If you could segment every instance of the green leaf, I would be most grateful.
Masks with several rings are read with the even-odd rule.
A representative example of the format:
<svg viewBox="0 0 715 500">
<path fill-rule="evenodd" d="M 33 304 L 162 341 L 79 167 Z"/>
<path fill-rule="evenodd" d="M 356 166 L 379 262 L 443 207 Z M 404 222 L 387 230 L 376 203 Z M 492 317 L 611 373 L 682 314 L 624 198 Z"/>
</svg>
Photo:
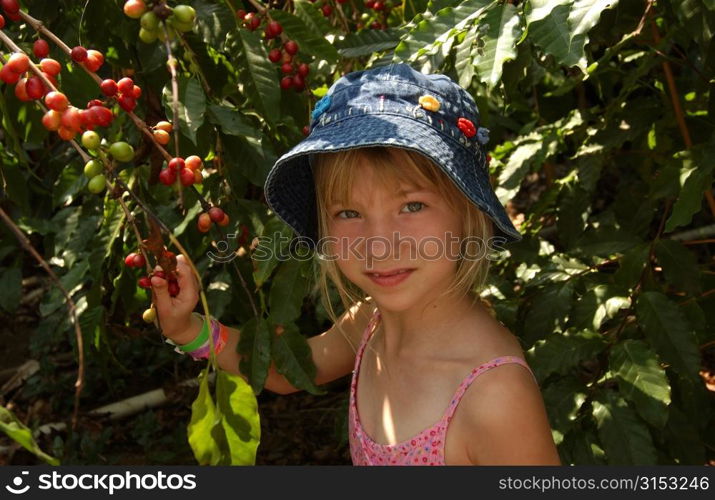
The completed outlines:
<svg viewBox="0 0 715 500">
<path fill-rule="evenodd" d="M 390 50 L 396 47 L 399 42 L 403 32 L 395 28 L 390 28 L 385 30 L 377 30 L 367 29 L 359 32 L 347 34 L 342 40 L 336 41 L 335 45 L 338 50 L 340 56 L 344 58 L 357 58 L 371 55 L 378 52 Z"/>
<path fill-rule="evenodd" d="M 226 436 L 227 450 L 222 450 L 222 456 L 218 465 L 255 465 L 256 453 L 260 441 L 261 431 L 257 400 L 252 389 L 242 377 L 219 369 L 216 373 L 216 396 L 217 404 L 221 417 L 220 423 Z"/>
<path fill-rule="evenodd" d="M 547 53 L 553 55 L 559 63 L 569 66 L 580 65 L 585 65 L 582 42 L 586 39 L 582 34 L 577 40 L 571 41 L 568 19 L 570 11 L 569 5 L 560 4 L 555 6 L 548 15 L 538 19 L 527 19 L 528 39 Z"/>
<path fill-rule="evenodd" d="M 558 431 L 563 436 L 573 427 L 579 410 L 583 404 L 586 398 L 587 390 L 586 386 L 576 376 L 568 376 L 547 385 L 543 390 L 544 401 L 550 423 L 553 429 Z"/>
<path fill-rule="evenodd" d="M 280 115 L 280 88 L 277 81 L 275 68 L 268 58 L 264 45 L 258 34 L 245 29 L 240 29 L 229 35 L 229 44 L 238 61 L 238 65 L 244 69 L 241 75 L 241 82 L 246 95 L 265 120 L 272 124 Z"/>
<path fill-rule="evenodd" d="M 472 60 L 472 54 L 475 49 L 475 45 L 477 41 L 478 26 L 474 24 L 467 32 L 463 40 L 457 46 L 455 50 L 455 67 L 458 77 L 458 83 L 465 88 L 469 88 L 475 73 L 475 69 Z"/>
<path fill-rule="evenodd" d="M 700 356 L 694 333 L 676 304 L 669 300 L 666 296 L 659 292 L 648 291 L 642 293 L 638 299 L 636 309 L 636 315 L 640 325 L 662 359 L 671 364 L 673 369 L 684 377 L 696 377 L 700 366 Z"/>
<path fill-rule="evenodd" d="M 226 134 L 242 137 L 246 137 L 261 138 L 261 133 L 250 125 L 242 116 L 240 111 L 236 108 L 231 106 L 211 104 L 209 107 L 209 118 L 211 122 L 221 127 L 222 131 Z"/>
<path fill-rule="evenodd" d="M 302 20 L 301 18 L 286 11 L 278 10 L 270 10 L 271 17 L 282 25 L 283 30 L 287 37 L 297 42 L 299 49 L 319 59 L 327 60 L 331 64 L 337 62 L 339 57 L 337 49 L 324 38 L 325 33 L 312 31 Z"/>
<path fill-rule="evenodd" d="M 304 262 L 296 258 L 290 258 L 288 261 L 281 265 L 272 281 L 269 300 L 269 310 L 272 321 L 281 324 L 289 323 L 299 317 L 301 313 L 301 308 L 306 291 L 307 285 L 307 281 L 302 275 L 302 271 L 305 266 Z"/>
<path fill-rule="evenodd" d="M 574 0 L 573 3 L 558 0 L 547 2 L 539 2 L 527 17 L 529 39 L 548 53 L 553 55 L 559 63 L 569 66 L 579 66 L 585 73 L 587 64 L 584 48 L 588 38 L 587 34 L 598 22 L 602 13 L 606 8 L 613 7 L 617 4 L 617 0 Z"/>
<path fill-rule="evenodd" d="M 52 200 L 52 204 L 54 207 L 71 205 L 76 196 L 81 193 L 82 189 L 86 184 L 88 180 L 81 173 L 79 169 L 70 166 L 66 168 L 62 169 L 53 187 Z"/>
<path fill-rule="evenodd" d="M 585 256 L 594 256 L 610 257 L 616 254 L 624 253 L 642 242 L 640 238 L 625 230 L 607 226 L 606 227 L 590 228 L 577 241 L 574 246 L 574 250 Z"/>
<path fill-rule="evenodd" d="M 682 159 L 682 166 L 680 172 L 680 192 L 678 198 L 673 206 L 672 212 L 666 223 L 664 231 L 669 232 L 680 226 L 686 225 L 690 223 L 694 214 L 701 210 L 704 192 L 712 187 L 713 179 L 712 173 L 714 166 L 712 159 L 715 154 L 715 143 L 711 142 L 705 147 L 679 153 L 675 158 Z"/>
<path fill-rule="evenodd" d="M 478 78 L 492 88 L 498 84 L 501 78 L 503 65 L 506 61 L 515 59 L 517 54 L 516 44 L 521 36 L 520 18 L 514 5 L 504 2 L 501 6 L 489 10 L 480 21 L 480 33 L 485 45 L 479 52 L 474 61 L 477 72 Z M 481 30 L 484 26 L 487 30 Z"/>
<path fill-rule="evenodd" d="M 196 22 L 203 40 L 212 47 L 222 47 L 226 40 L 227 35 L 230 30 L 235 27 L 234 14 L 224 3 L 211 3 L 204 0 L 195 0 L 192 4 L 196 11 Z"/>
<path fill-rule="evenodd" d="M 264 318 L 258 319 L 254 317 L 243 325 L 241 332 L 239 343 L 239 352 L 243 353 L 240 363 L 240 372 L 246 375 L 250 381 L 255 394 L 259 394 L 263 390 L 270 366 L 271 356 L 271 336 L 268 323 Z"/>
<path fill-rule="evenodd" d="M 643 270 L 648 262 L 648 257 L 650 249 L 650 243 L 645 242 L 636 246 L 624 253 L 619 262 L 619 268 L 614 275 L 614 282 L 622 287 L 626 287 L 630 291 L 635 287 L 639 280 Z"/>
<path fill-rule="evenodd" d="M 700 465 L 706 463 L 706 452 L 703 438 L 686 414 L 675 405 L 669 407 L 669 417 L 665 432 L 668 453 L 679 465 Z"/>
<path fill-rule="evenodd" d="M 9 269 L 3 269 L 0 273 L 0 307 L 9 313 L 14 313 L 19 305 L 22 293 L 22 274 L 20 269 L 16 268 L 11 268 Z"/>
<path fill-rule="evenodd" d="M 181 76 L 178 81 L 179 87 L 179 99 L 177 110 L 181 132 L 185 136 L 190 139 L 193 144 L 197 146 L 197 132 L 199 128 L 204 122 L 204 118 L 206 111 L 206 97 L 199 81 L 198 78 L 188 78 Z M 168 83 L 164 88 L 163 94 L 164 106 L 166 112 L 171 121 L 175 122 L 173 115 L 173 103 L 171 83 Z"/>
<path fill-rule="evenodd" d="M 664 369 L 660 367 L 656 354 L 644 341 L 628 339 L 613 346 L 609 359 L 609 368 L 615 375 L 619 383 L 619 393 L 634 404 L 640 416 L 650 424 L 657 428 L 662 429 L 665 425 L 668 418 L 668 406 L 671 402 L 670 393 L 670 386 Z"/>
<path fill-rule="evenodd" d="M 530 349 L 526 353 L 529 363 L 541 384 L 551 373 L 565 374 L 575 367 L 582 361 L 592 359 L 606 348 L 606 344 L 599 334 L 591 331 L 584 330 L 578 332 L 568 331 L 562 334 L 556 333 L 549 335 L 546 339 L 539 341 Z"/>
<path fill-rule="evenodd" d="M 621 309 L 630 307 L 630 299 L 626 290 L 610 284 L 598 285 L 590 289 L 578 300 L 574 306 L 572 317 L 573 323 L 577 328 L 586 328 L 598 332 L 604 320 L 614 318 Z"/>
<path fill-rule="evenodd" d="M 328 20 L 322 13 L 315 4 L 307 0 L 295 0 L 293 4 L 295 11 L 295 15 L 300 18 L 309 30 L 310 32 L 325 35 L 329 33 L 333 29 Z"/>
<path fill-rule="evenodd" d="M 257 287 L 261 287 L 276 267 L 281 260 L 288 258 L 288 247 L 293 231 L 289 226 L 276 217 L 272 217 L 265 225 L 262 233 L 259 237 L 259 244 L 251 255 L 255 264 L 254 277 L 254 281 Z"/>
<path fill-rule="evenodd" d="M 316 395 L 326 394 L 326 390 L 315 385 L 316 369 L 312 359 L 312 353 L 309 345 L 293 323 L 284 325 L 285 331 L 280 335 L 273 335 L 272 354 L 276 369 L 281 374 L 296 388 L 305 390 Z"/>
<path fill-rule="evenodd" d="M 655 252 L 657 259 L 663 270 L 667 281 L 673 284 L 679 289 L 683 290 L 693 295 L 698 295 L 701 291 L 701 277 L 696 257 L 694 253 L 677 241 L 665 239 L 659 239 L 655 246 Z"/>
<path fill-rule="evenodd" d="M 606 465 L 605 453 L 599 444 L 596 436 L 590 429 L 586 430 L 579 428 L 574 428 L 565 435 L 562 442 L 559 447 L 559 451 L 563 456 L 564 463 L 570 465 Z"/>
<path fill-rule="evenodd" d="M 31 429 L 24 425 L 17 417 L 4 407 L 0 405 L 0 429 L 9 437 L 29 451 L 48 464 L 57 466 L 61 464 L 58 459 L 43 452 L 33 437 Z"/>
<path fill-rule="evenodd" d="M 484 11 L 494 1 L 490 0 L 464 0 L 457 6 L 453 8 L 449 6 L 426 14 L 418 15 L 407 27 L 410 31 L 403 36 L 395 51 L 395 62 L 414 61 L 423 55 L 436 53 L 443 45 L 450 46 L 455 35 L 468 28 Z M 435 9 L 435 4 L 431 4 L 430 9 Z"/>
<path fill-rule="evenodd" d="M 567 281 L 550 285 L 543 291 L 535 296 L 526 316 L 524 324 L 524 336 L 528 345 L 532 345 L 536 341 L 544 338 L 548 335 L 554 332 L 555 327 L 564 323 L 572 304 L 574 290 L 572 281 Z"/>
<path fill-rule="evenodd" d="M 214 437 L 214 431 L 218 426 L 218 431 L 222 434 L 225 442 L 225 435 L 219 423 L 219 417 L 209 388 L 207 370 L 200 372 L 199 394 L 192 404 L 191 418 L 187 430 L 188 440 L 197 461 L 199 465 L 214 465 L 219 463 L 221 459 L 221 451 Z"/>
<path fill-rule="evenodd" d="M 648 428 L 637 416 L 622 397 L 612 391 L 606 391 L 593 401 L 593 416 L 596 422 L 600 439 L 603 444 L 610 465 L 657 465 L 657 455 Z"/>
</svg>

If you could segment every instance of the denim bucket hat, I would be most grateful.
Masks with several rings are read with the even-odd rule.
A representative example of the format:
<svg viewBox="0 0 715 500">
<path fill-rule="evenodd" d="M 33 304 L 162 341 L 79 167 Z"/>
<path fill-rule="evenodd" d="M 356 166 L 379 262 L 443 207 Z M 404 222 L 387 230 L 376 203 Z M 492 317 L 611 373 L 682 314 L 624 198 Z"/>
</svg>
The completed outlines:
<svg viewBox="0 0 715 500">
<path fill-rule="evenodd" d="M 418 152 L 433 160 L 466 196 L 494 222 L 494 235 L 503 238 L 505 243 L 522 240 L 522 236 L 514 227 L 490 184 L 484 145 L 488 140 L 488 130 L 481 127 L 479 113 L 474 99 L 460 86 L 443 74 L 425 75 L 405 64 L 390 65 L 349 73 L 336 81 L 321 100 L 317 102 L 312 113 L 310 135 L 277 160 L 268 175 L 265 184 L 266 201 L 272 210 L 314 249 L 318 238 L 317 206 L 310 156 L 317 153 L 334 152 L 370 146 L 387 146 L 404 148 Z"/>
</svg>

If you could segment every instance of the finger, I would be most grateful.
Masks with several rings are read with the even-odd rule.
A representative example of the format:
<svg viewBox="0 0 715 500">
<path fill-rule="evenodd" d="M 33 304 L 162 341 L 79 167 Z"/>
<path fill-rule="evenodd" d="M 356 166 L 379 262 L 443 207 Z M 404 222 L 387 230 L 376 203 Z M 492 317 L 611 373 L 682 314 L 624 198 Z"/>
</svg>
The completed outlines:
<svg viewBox="0 0 715 500">
<path fill-rule="evenodd" d="M 167 280 L 155 276 L 151 278 L 152 288 L 154 294 L 155 302 L 157 309 L 160 314 L 168 314 L 172 307 L 171 298 L 168 291 L 168 284 Z"/>
<path fill-rule="evenodd" d="M 179 286 L 182 290 L 187 287 L 193 291 L 199 289 L 198 283 L 191 269 L 183 255 L 179 255 L 177 258 L 177 278 Z"/>
</svg>

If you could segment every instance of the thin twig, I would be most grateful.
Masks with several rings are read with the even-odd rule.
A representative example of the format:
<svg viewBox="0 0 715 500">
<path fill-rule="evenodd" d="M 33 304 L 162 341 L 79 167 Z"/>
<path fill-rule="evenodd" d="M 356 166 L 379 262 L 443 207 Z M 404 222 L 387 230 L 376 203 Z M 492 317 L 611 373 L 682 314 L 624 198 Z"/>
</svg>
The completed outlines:
<svg viewBox="0 0 715 500">
<path fill-rule="evenodd" d="M 78 375 L 75 384 L 75 391 L 74 406 L 72 418 L 72 429 L 77 428 L 80 401 L 80 397 L 84 384 L 84 371 L 85 367 L 83 337 L 76 310 L 77 308 L 75 303 L 47 262 L 39 255 L 25 235 L 0 206 L 0 216 L 3 220 L 9 229 L 13 232 L 20 243 L 38 262 L 45 270 L 65 297 L 67 304 L 74 326 L 79 358 L 79 362 Z"/>
<path fill-rule="evenodd" d="M 685 145 L 687 149 L 691 149 L 693 145 L 689 130 L 687 125 L 682 107 L 680 103 L 678 91 L 669 61 L 665 59 L 662 64 L 674 111 L 679 128 Z M 712 216 L 715 217 L 715 199 L 712 194 L 709 186 L 704 194 L 709 206 Z M 661 39 L 656 25 L 653 20 L 651 24 L 652 27 L 654 42 L 659 45 Z"/>
</svg>

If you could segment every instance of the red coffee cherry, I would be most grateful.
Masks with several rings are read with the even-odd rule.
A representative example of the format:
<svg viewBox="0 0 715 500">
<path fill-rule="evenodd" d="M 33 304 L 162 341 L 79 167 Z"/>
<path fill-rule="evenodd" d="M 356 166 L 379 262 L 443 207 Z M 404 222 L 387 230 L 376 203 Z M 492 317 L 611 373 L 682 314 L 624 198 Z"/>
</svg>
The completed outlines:
<svg viewBox="0 0 715 500">
<path fill-rule="evenodd" d="M 1 0 L 0 5 L 4 11 L 8 14 L 14 14 L 19 12 L 20 8 L 19 2 L 16 0 Z"/>
<path fill-rule="evenodd" d="M 281 67 L 281 71 L 285 74 L 289 74 L 293 72 L 293 67 L 291 63 L 284 63 Z"/>
<path fill-rule="evenodd" d="M 195 174 L 191 169 L 187 168 L 181 168 L 179 175 L 181 184 L 186 187 L 190 186 L 194 184 L 195 178 Z"/>
<path fill-rule="evenodd" d="M 133 263 L 133 267 L 140 268 L 144 267 L 146 264 L 146 260 L 143 254 L 141 253 L 136 253 L 134 254 Z"/>
<path fill-rule="evenodd" d="M 294 55 L 299 51 L 299 47 L 297 43 L 296 42 L 292 40 L 288 40 L 284 45 L 285 50 L 288 54 L 293 55 Z"/>
<path fill-rule="evenodd" d="M 290 89 L 293 85 L 293 78 L 289 76 L 284 76 L 280 81 L 280 87 L 285 90 Z"/>
<path fill-rule="evenodd" d="M 30 61 L 27 55 L 23 53 L 13 53 L 5 65 L 12 71 L 19 74 L 25 73 L 29 69 Z"/>
<path fill-rule="evenodd" d="M 305 83 L 303 77 L 299 74 L 297 74 L 293 76 L 293 86 L 297 92 L 304 90 L 305 86 Z"/>
<path fill-rule="evenodd" d="M 159 181 L 163 184 L 169 186 L 173 184 L 176 180 L 176 171 L 169 168 L 165 168 L 160 172 L 159 177 Z"/>
<path fill-rule="evenodd" d="M 88 56 L 88 52 L 87 49 L 81 46 L 75 46 L 71 51 L 71 57 L 74 62 L 79 63 L 86 61 Z"/>
<path fill-rule="evenodd" d="M 107 108 L 101 105 L 89 107 L 92 117 L 93 122 L 98 125 L 105 127 L 110 125 L 113 120 L 114 116 L 112 112 Z"/>
<path fill-rule="evenodd" d="M 170 280 L 168 284 L 168 291 L 170 296 L 173 297 L 177 296 L 180 292 L 180 288 L 177 280 Z"/>
<path fill-rule="evenodd" d="M 185 167 L 185 161 L 183 158 L 179 157 L 175 157 L 170 160 L 168 164 L 168 168 L 174 171 L 178 171 Z"/>
<path fill-rule="evenodd" d="M 34 42 L 33 47 L 33 52 L 37 59 L 42 59 L 48 56 L 50 48 L 48 42 L 43 39 L 39 39 Z"/>
<path fill-rule="evenodd" d="M 273 48 L 269 53 L 268 57 L 271 62 L 276 63 L 281 60 L 282 54 L 282 53 L 280 49 L 276 48 Z"/>
<path fill-rule="evenodd" d="M 45 103 L 48 108 L 61 112 L 66 110 L 69 104 L 67 97 L 63 93 L 54 91 L 48 93 L 45 97 Z"/>
<path fill-rule="evenodd" d="M 134 259 L 137 254 L 133 252 L 126 256 L 124 262 L 127 267 L 134 267 Z"/>
<path fill-rule="evenodd" d="M 117 82 L 118 91 L 124 94 L 133 95 L 134 83 L 132 79 L 128 77 L 124 77 Z"/>
<path fill-rule="evenodd" d="M 212 222 L 218 223 L 222 221 L 225 213 L 220 207 L 213 207 L 209 209 L 208 213 L 210 218 Z"/>
<path fill-rule="evenodd" d="M 310 70 L 309 65 L 305 63 L 301 63 L 298 67 L 298 71 L 297 69 L 298 74 L 304 78 L 308 75 Z"/>
<path fill-rule="evenodd" d="M 27 79 L 26 88 L 27 94 L 30 99 L 35 100 L 40 99 L 44 95 L 45 91 L 43 83 L 41 79 L 37 76 L 33 76 Z"/>
<path fill-rule="evenodd" d="M 124 111 L 129 112 L 133 111 L 136 106 L 136 101 L 133 96 L 129 95 L 121 94 L 117 100 L 118 104 Z"/>
<path fill-rule="evenodd" d="M 150 289 L 151 287 L 151 281 L 149 277 L 148 276 L 144 276 L 138 279 L 138 285 L 142 288 L 146 289 Z"/>
<path fill-rule="evenodd" d="M 41 70 L 46 73 L 52 76 L 57 76 L 61 71 L 61 67 L 60 63 L 53 59 L 49 58 L 45 58 L 40 61 L 39 65 Z"/>
<path fill-rule="evenodd" d="M 204 212 L 204 213 L 200 214 L 197 224 L 199 231 L 204 233 L 209 231 L 212 223 L 211 219 L 208 213 Z"/>
<path fill-rule="evenodd" d="M 116 82 L 112 79 L 104 79 L 100 84 L 100 88 L 103 94 L 109 97 L 116 95 L 118 91 L 118 86 Z"/>
<path fill-rule="evenodd" d="M 200 157 L 195 155 L 191 155 L 185 159 L 185 167 L 192 170 L 196 170 L 202 168 L 203 164 L 203 163 Z"/>
</svg>

